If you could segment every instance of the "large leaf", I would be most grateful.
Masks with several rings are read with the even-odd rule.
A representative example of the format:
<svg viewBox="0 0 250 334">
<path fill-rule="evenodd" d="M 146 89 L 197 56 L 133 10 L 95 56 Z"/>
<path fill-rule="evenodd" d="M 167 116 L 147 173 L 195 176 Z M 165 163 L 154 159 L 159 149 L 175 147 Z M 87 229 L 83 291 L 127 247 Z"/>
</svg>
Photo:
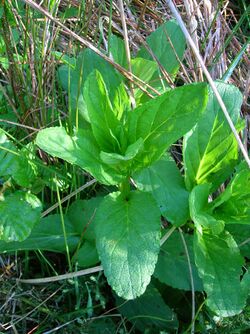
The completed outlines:
<svg viewBox="0 0 250 334">
<path fill-rule="evenodd" d="M 233 224 L 231 223 L 240 224 L 250 224 L 250 170 L 246 165 L 246 168 L 236 173 L 234 177 L 223 193 L 214 201 L 213 206 L 213 213 L 218 219 L 222 219 L 226 223 Z"/>
<path fill-rule="evenodd" d="M 108 96 L 108 93 L 104 82 L 101 75 L 99 71 L 95 71 L 89 75 L 84 86 L 84 100 L 85 100 L 92 129 L 97 142 L 102 150 L 110 152 L 117 152 L 119 148 L 119 144 L 118 140 L 117 131 L 121 130 L 119 121 L 116 117 L 112 108 L 112 106 Z"/>
<path fill-rule="evenodd" d="M 236 243 L 232 237 L 228 232 L 223 232 L 219 235 L 213 235 L 205 233 L 201 234 L 198 231 L 195 235 L 194 241 L 195 261 L 200 275 L 203 281 L 204 287 L 207 294 L 207 305 L 218 315 L 223 317 L 232 316 L 241 312 L 244 306 L 246 297 L 240 283 L 240 277 L 242 273 L 242 269 L 241 268 L 244 262 Z"/>
<path fill-rule="evenodd" d="M 7 242 L 16 241 L 22 241 L 27 238 L 30 234 L 34 226 L 39 222 L 41 214 L 42 207 L 41 203 L 38 198 L 34 195 L 22 191 L 18 191 L 6 197 L 0 198 L 0 240 L 3 240 Z"/>
<path fill-rule="evenodd" d="M 237 161 L 238 153 L 238 148 L 236 140 L 229 126 L 214 94 L 210 88 L 209 95 L 209 101 L 206 109 L 198 123 L 184 138 L 184 152 L 185 174 L 185 179 L 187 187 L 190 191 L 196 184 L 208 183 L 212 184 L 212 191 L 216 190 L 221 183 L 225 181 L 232 172 Z M 231 85 L 223 83 L 217 83 L 217 88 L 235 125 L 239 119 L 240 108 L 242 103 L 242 96 L 238 89 Z"/>
<path fill-rule="evenodd" d="M 166 155 L 149 167 L 134 175 L 134 178 L 139 189 L 144 191 L 151 192 L 159 207 L 163 216 L 169 220 L 173 225 L 179 226 L 185 223 L 189 217 L 189 210 L 188 199 L 189 195 L 185 188 L 184 180 L 175 162 L 169 155 Z"/>
<path fill-rule="evenodd" d="M 159 333 L 159 330 L 168 329 L 178 328 L 178 322 L 175 314 L 168 305 L 166 305 L 162 297 L 156 288 L 151 284 L 147 288 L 145 293 L 140 297 L 128 302 L 124 303 L 124 300 L 117 298 L 116 303 L 119 310 L 123 316 L 124 316 L 135 325 L 135 327 L 144 333 L 150 329 L 158 328 L 157 333 Z"/>
<path fill-rule="evenodd" d="M 187 256 L 183 242 L 180 234 L 176 230 L 167 240 L 163 245 L 160 252 L 154 275 L 157 278 L 162 282 L 174 288 L 185 290 L 191 290 L 191 283 L 190 274 Z M 198 273 L 194 260 L 193 243 L 193 236 L 188 234 L 183 234 L 187 247 L 190 260 L 195 291 L 203 291 L 203 285 Z"/>
<path fill-rule="evenodd" d="M 21 242 L 16 241 L 8 242 L 0 241 L 0 252 L 11 252 L 19 250 L 46 250 L 56 252 L 66 252 L 66 248 L 62 225 L 61 218 L 59 214 L 55 214 L 44 218 L 34 227 L 31 233 L 28 238 Z M 80 236 L 75 230 L 73 226 L 66 216 L 64 218 L 65 229 L 66 233 L 67 245 L 70 251 L 74 251 L 78 244 L 80 240 Z"/>
<path fill-rule="evenodd" d="M 99 207 L 95 216 L 97 249 L 107 278 L 109 283 L 118 295 L 126 299 L 132 299 L 143 294 L 149 282 L 154 270 L 160 248 L 160 213 L 154 200 L 150 194 L 141 192 L 132 192 L 125 198 L 118 192 L 109 195 L 105 198 Z"/>
<path fill-rule="evenodd" d="M 123 40 L 115 35 L 112 34 L 110 37 L 109 42 L 109 46 L 111 54 L 115 62 L 116 62 L 122 66 L 122 67 L 127 68 L 127 60 L 124 42 Z"/>
<path fill-rule="evenodd" d="M 192 192 L 190 194 L 189 200 L 190 214 L 192 219 L 195 224 L 196 228 L 202 233 L 202 229 L 206 230 L 213 234 L 219 234 L 223 231 L 224 227 L 224 222 L 220 220 L 216 220 L 213 216 L 209 210 L 208 199 L 210 191 L 211 186 L 208 184 L 203 184 L 197 186 L 193 188 Z"/>
<path fill-rule="evenodd" d="M 128 137 L 131 143 L 133 143 L 141 137 L 144 141 L 144 149 L 142 153 L 137 156 L 135 163 L 135 168 L 139 169 L 151 164 L 161 156 L 169 146 L 182 136 L 194 126 L 206 105 L 207 97 L 207 85 L 203 83 L 198 84 L 193 84 L 180 87 L 167 92 L 160 96 L 140 106 L 129 114 Z"/>
<path fill-rule="evenodd" d="M 72 137 L 67 134 L 66 130 L 62 127 L 52 127 L 40 131 L 36 139 L 36 144 L 46 152 L 55 157 L 65 160 L 70 163 L 75 164 L 86 170 L 102 183 L 107 184 L 118 184 L 121 180 L 121 176 L 115 174 L 115 171 L 101 161 L 100 156 L 100 151 L 91 132 L 87 130 L 85 131 L 78 131 L 78 133 Z"/>
<path fill-rule="evenodd" d="M 186 45 L 184 36 L 181 29 L 175 20 L 170 20 L 162 25 L 147 37 L 146 41 L 148 45 L 160 63 L 168 73 L 174 76 L 177 72 L 180 65 L 178 58 L 182 60 L 184 53 Z M 144 46 L 139 52 L 137 56 L 143 58 L 147 59 L 152 60 L 152 57 L 148 51 Z"/>
</svg>

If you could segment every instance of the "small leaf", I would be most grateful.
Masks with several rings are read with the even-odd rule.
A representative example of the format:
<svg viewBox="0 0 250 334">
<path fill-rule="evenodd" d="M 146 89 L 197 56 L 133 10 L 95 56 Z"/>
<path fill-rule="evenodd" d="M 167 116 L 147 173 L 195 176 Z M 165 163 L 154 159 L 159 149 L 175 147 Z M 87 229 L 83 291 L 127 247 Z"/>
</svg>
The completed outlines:
<svg viewBox="0 0 250 334">
<path fill-rule="evenodd" d="M 17 251 L 18 250 L 45 250 L 55 252 L 59 252 L 63 253 L 67 251 L 66 250 L 65 240 L 62 227 L 61 218 L 59 214 L 55 214 L 41 219 L 39 223 L 34 227 L 31 233 L 28 238 L 21 242 L 16 241 L 8 242 L 0 241 L 0 253 Z M 70 251 L 74 251 L 76 248 L 80 240 L 80 236 L 75 231 L 71 223 L 66 216 L 64 218 L 65 229 L 66 231 L 67 245 Z"/>
<path fill-rule="evenodd" d="M 101 152 L 100 156 L 102 161 L 107 164 L 110 165 L 116 165 L 120 169 L 124 168 L 126 172 L 129 167 L 129 163 L 135 158 L 138 153 L 142 151 L 143 147 L 143 142 L 142 138 L 139 138 L 136 142 L 128 146 L 128 147 L 124 155 L 113 153 Z"/>
<path fill-rule="evenodd" d="M 208 198 L 210 191 L 210 184 L 202 184 L 194 187 L 191 193 L 189 198 L 190 214 L 192 219 L 200 233 L 202 233 L 202 229 L 208 230 L 213 234 L 219 234 L 223 231 L 224 227 L 224 222 L 220 220 L 217 220 L 214 218 L 209 210 L 208 202 Z"/>
<path fill-rule="evenodd" d="M 95 216 L 97 249 L 107 278 L 109 283 L 118 295 L 126 299 L 132 299 L 143 294 L 149 282 L 154 270 L 160 248 L 160 213 L 150 194 L 141 192 L 131 192 L 128 198 L 124 198 L 118 191 L 109 195 L 105 198 L 99 207 Z"/>
<path fill-rule="evenodd" d="M 225 228 L 233 237 L 234 239 L 237 243 L 239 248 L 242 255 L 250 260 L 250 225 L 244 224 L 227 224 Z"/>
<path fill-rule="evenodd" d="M 226 180 L 233 170 L 238 158 L 238 147 L 237 142 L 229 126 L 214 94 L 210 87 L 209 94 L 209 100 L 205 111 L 197 124 L 184 138 L 184 152 L 185 174 L 185 180 L 188 191 L 198 184 L 209 183 L 212 185 L 211 192 L 217 190 L 218 186 Z M 216 83 L 217 88 L 235 125 L 239 120 L 240 110 L 242 102 L 242 96 L 238 89 L 231 85 L 223 83 Z"/>
<path fill-rule="evenodd" d="M 68 162 L 79 166 L 87 171 L 95 177 L 99 182 L 106 184 L 117 184 L 122 181 L 122 176 L 115 173 L 109 166 L 104 164 L 99 157 L 100 151 L 91 132 L 87 130 L 83 131 L 79 130 L 77 134 L 72 137 L 67 134 L 66 130 L 62 127 L 52 127 L 40 131 L 36 139 L 36 144 L 43 150 L 51 155 L 62 159 Z"/>
<path fill-rule="evenodd" d="M 0 240 L 3 240 L 7 242 L 14 241 L 22 241 L 26 239 L 30 234 L 34 226 L 39 222 L 41 214 L 42 207 L 41 203 L 37 197 L 31 194 L 20 191 L 16 192 L 0 200 Z"/>
<path fill-rule="evenodd" d="M 109 43 L 109 49 L 115 62 L 116 62 L 122 66 L 122 67 L 127 68 L 127 60 L 125 48 L 124 43 L 124 41 L 120 38 L 113 34 L 110 36 Z"/>
<path fill-rule="evenodd" d="M 206 105 L 207 97 L 207 85 L 203 83 L 182 86 L 167 92 L 160 96 L 138 107 L 129 114 L 128 123 L 128 132 L 129 144 L 133 143 L 141 137 L 144 141 L 144 150 L 136 159 L 134 169 L 141 169 L 151 164 L 162 156 L 168 147 L 181 137 L 194 126 Z"/>
<path fill-rule="evenodd" d="M 189 217 L 188 192 L 186 191 L 183 178 L 173 159 L 169 156 L 165 155 L 157 162 L 133 176 L 138 187 L 141 191 L 151 192 L 159 207 L 163 216 L 176 226 L 179 226 L 185 223 Z"/>
<path fill-rule="evenodd" d="M 14 144 L 11 141 L 10 142 L 2 129 L 0 129 L 0 176 L 10 176 L 14 173 L 13 172 L 18 170 L 19 166 L 18 161 L 18 155 L 17 150 Z"/>
<path fill-rule="evenodd" d="M 154 61 L 149 60 L 141 58 L 136 58 L 131 60 L 132 73 L 136 76 L 140 78 L 143 82 L 151 84 L 150 83 L 151 78 L 152 80 L 153 74 L 157 72 L 158 66 L 156 62 Z M 144 94 L 142 90 L 138 88 L 134 88 L 134 94 L 136 101 L 137 106 L 140 102 L 141 98 Z"/>
<path fill-rule="evenodd" d="M 188 262 L 187 257 L 183 243 L 179 232 L 174 231 L 171 235 L 163 245 L 160 252 L 154 275 L 157 278 L 162 282 L 174 288 L 190 291 L 191 289 L 191 282 Z M 188 234 L 184 234 L 184 236 L 187 246 L 191 265 L 195 291 L 203 291 L 203 285 L 198 273 L 194 260 L 193 243 L 193 236 Z"/>
<path fill-rule="evenodd" d="M 12 174 L 13 178 L 17 184 L 23 187 L 31 187 L 34 182 L 35 182 L 36 178 L 38 175 L 38 168 L 35 162 L 36 157 L 35 154 L 34 145 L 32 144 L 28 144 L 27 147 L 22 148 L 19 152 L 20 155 L 17 157 L 18 161 L 18 169 L 14 170 Z"/>
<path fill-rule="evenodd" d="M 230 224 L 250 224 L 250 170 L 246 165 L 246 168 L 241 170 L 240 172 L 236 173 L 234 177 L 223 193 L 214 201 L 213 206 L 213 213 L 217 219 L 222 219 L 225 223 Z"/>
<path fill-rule="evenodd" d="M 124 304 L 124 300 L 116 297 L 116 304 L 121 314 L 134 324 L 136 328 L 145 333 L 150 329 L 154 330 L 156 328 L 162 331 L 164 329 L 178 329 L 178 321 L 176 315 L 164 301 L 162 297 L 156 288 L 151 284 L 147 288 L 145 293 L 141 296 L 135 300 L 129 301 Z"/>
<path fill-rule="evenodd" d="M 94 219 L 96 211 L 100 204 L 103 199 L 102 197 L 94 197 L 88 200 L 77 200 L 72 203 L 68 209 L 67 216 L 78 233 L 80 235 L 85 239 L 92 242 L 95 240 L 94 223 Z"/>
<path fill-rule="evenodd" d="M 104 82 L 101 75 L 98 71 L 94 71 L 93 73 L 89 75 L 85 83 L 84 88 L 84 96 L 93 133 L 101 149 L 110 152 L 116 152 L 119 150 L 119 146 L 118 137 L 119 133 L 115 133 L 120 129 L 120 122 L 116 117 L 113 110 L 111 103 L 109 99 L 107 90 Z"/>
<path fill-rule="evenodd" d="M 246 297 L 241 287 L 240 278 L 242 272 L 241 268 L 244 262 L 236 243 L 232 237 L 228 232 L 223 232 L 219 235 L 213 235 L 206 233 L 201 234 L 197 231 L 194 241 L 195 261 L 200 275 L 203 281 L 204 287 L 208 297 L 206 302 L 207 302 L 208 307 L 218 315 L 224 317 L 232 316 L 241 312 L 244 306 Z"/>
<path fill-rule="evenodd" d="M 90 267 L 95 265 L 99 262 L 99 258 L 95 244 L 95 243 L 88 241 L 84 241 L 83 245 L 80 248 L 76 253 L 76 257 L 75 255 L 72 261 L 77 262 L 78 266 L 85 268 Z"/>
<path fill-rule="evenodd" d="M 182 60 L 184 53 L 186 45 L 185 38 L 182 31 L 177 22 L 173 20 L 169 20 L 163 24 L 146 38 L 146 42 L 155 56 L 156 56 L 160 63 L 168 73 L 174 76 L 177 72 L 181 63 L 178 59 Z M 152 57 L 146 48 L 142 47 L 137 56 L 147 59 L 152 60 Z M 171 42 L 170 44 L 169 39 Z"/>
</svg>

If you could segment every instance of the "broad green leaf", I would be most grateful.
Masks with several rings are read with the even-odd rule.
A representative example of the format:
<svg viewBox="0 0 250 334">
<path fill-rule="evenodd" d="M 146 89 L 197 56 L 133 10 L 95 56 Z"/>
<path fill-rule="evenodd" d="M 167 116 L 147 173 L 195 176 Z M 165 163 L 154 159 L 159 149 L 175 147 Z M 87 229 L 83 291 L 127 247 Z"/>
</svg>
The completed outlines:
<svg viewBox="0 0 250 334">
<path fill-rule="evenodd" d="M 3 240 L 7 242 L 16 241 L 22 241 L 26 239 L 30 234 L 33 228 L 40 220 L 42 207 L 41 203 L 38 198 L 34 195 L 22 191 L 18 191 L 6 197 L 0 198 L 0 240 Z"/>
<path fill-rule="evenodd" d="M 62 225 L 61 218 L 59 214 L 55 214 L 41 219 L 39 223 L 34 227 L 31 233 L 28 238 L 21 242 L 16 241 L 8 242 L 0 241 L 0 253 L 17 251 L 18 250 L 22 251 L 25 250 L 45 250 L 55 252 L 66 252 L 66 248 Z M 66 229 L 67 246 L 71 252 L 75 250 L 77 246 L 80 241 L 80 235 L 76 232 L 68 218 L 64 216 L 65 231 Z"/>
<path fill-rule="evenodd" d="M 118 184 L 121 180 L 121 176 L 116 174 L 109 166 L 104 164 L 99 157 L 100 151 L 91 132 L 87 130 L 85 131 L 80 131 L 72 137 L 67 134 L 66 130 L 62 127 L 52 127 L 40 131 L 36 139 L 36 143 L 39 147 L 52 156 L 60 158 L 68 162 L 79 166 L 87 171 L 95 177 L 99 182 L 106 184 Z"/>
<path fill-rule="evenodd" d="M 77 252 L 73 259 L 73 261 L 77 263 L 78 265 L 79 266 L 85 268 L 90 267 L 95 265 L 99 262 L 99 258 L 96 247 L 94 242 L 91 242 L 86 240 Z"/>
<path fill-rule="evenodd" d="M 128 197 L 124 198 L 119 192 L 113 193 L 107 196 L 100 205 L 95 216 L 96 238 L 97 248 L 108 282 L 118 295 L 126 299 L 132 299 L 143 294 L 149 282 L 154 270 L 160 248 L 160 213 L 154 200 L 150 194 L 136 191 L 130 193 Z"/>
<path fill-rule="evenodd" d="M 207 97 L 207 85 L 203 83 L 195 84 L 187 85 L 171 90 L 133 110 L 129 115 L 128 122 L 128 137 L 131 143 L 133 143 L 141 137 L 144 141 L 144 150 L 136 159 L 134 169 L 140 169 L 149 165 L 153 162 L 161 157 L 168 147 L 181 137 L 194 126 L 206 105 Z"/>
<path fill-rule="evenodd" d="M 213 234 L 219 234 L 223 231 L 224 227 L 224 222 L 220 220 L 217 220 L 214 218 L 209 210 L 208 201 L 211 186 L 208 184 L 203 184 L 197 186 L 193 188 L 192 192 L 190 194 L 189 200 L 190 214 L 193 221 L 197 229 L 202 233 L 202 229 L 206 229 Z"/>
<path fill-rule="evenodd" d="M 85 239 L 92 242 L 95 240 L 94 223 L 94 218 L 97 210 L 100 204 L 103 199 L 102 197 L 94 197 L 88 200 L 77 200 L 72 203 L 68 209 L 67 216 L 77 232 Z"/>
<path fill-rule="evenodd" d="M 111 103 L 109 99 L 107 90 L 104 82 L 101 75 L 98 71 L 95 71 L 89 75 L 84 86 L 84 98 L 86 102 L 89 117 L 91 124 L 92 130 L 97 142 L 102 150 L 113 152 L 117 152 L 119 149 L 118 135 L 117 130 L 120 131 L 120 122 L 116 117 L 113 110 Z"/>
<path fill-rule="evenodd" d="M 187 256 L 183 242 L 180 234 L 176 230 L 167 240 L 163 245 L 159 254 L 158 260 L 154 274 L 154 276 L 164 283 L 174 288 L 190 291 L 191 289 L 191 283 L 190 274 Z M 203 285 L 198 273 L 194 260 L 193 243 L 193 236 L 188 234 L 183 234 L 187 247 L 191 265 L 195 291 L 203 291 Z"/>
<path fill-rule="evenodd" d="M 157 29 L 146 38 L 146 41 L 151 50 L 161 64 L 167 72 L 173 76 L 177 73 L 180 65 L 180 61 L 178 59 L 182 60 L 184 53 L 186 45 L 184 36 L 181 29 L 175 20 L 171 20 L 166 22 Z M 152 60 L 152 57 L 145 47 L 142 47 L 137 56 L 143 58 L 147 59 Z"/>
<path fill-rule="evenodd" d="M 241 253 L 244 257 L 247 257 L 250 261 L 250 225 L 244 224 L 227 224 L 225 228 L 233 237 L 234 239 L 237 243 Z"/>
<path fill-rule="evenodd" d="M 164 155 L 161 159 L 142 171 L 137 173 L 133 177 L 138 187 L 141 191 L 151 192 L 159 207 L 163 216 L 169 221 L 176 226 L 179 226 L 185 223 L 189 217 L 188 192 L 186 191 L 183 178 L 173 159 L 168 155 Z"/>
<path fill-rule="evenodd" d="M 10 176 L 12 175 L 14 171 L 18 170 L 18 153 L 16 147 L 11 141 L 10 142 L 2 129 L 0 129 L 0 176 Z"/>
<path fill-rule="evenodd" d="M 116 304 L 118 308 L 122 315 L 126 317 L 129 321 L 133 323 L 137 329 L 144 333 L 148 332 L 149 329 L 156 329 L 158 334 L 160 330 L 167 329 L 178 329 L 178 322 L 177 318 L 175 314 L 165 302 L 158 290 L 151 284 L 147 288 L 144 294 L 138 298 L 134 300 L 129 301 L 125 303 L 121 298 L 116 298 Z"/>
<path fill-rule="evenodd" d="M 201 234 L 197 232 L 194 239 L 194 243 L 195 261 L 198 268 L 199 274 L 203 281 L 205 291 L 207 294 L 207 306 L 218 315 L 224 317 L 232 316 L 241 312 L 244 306 L 246 297 L 241 289 L 240 278 L 242 271 L 242 266 L 244 262 L 236 243 L 232 237 L 228 232 L 223 232 L 219 235 L 213 235 L 205 233 Z"/>
<path fill-rule="evenodd" d="M 109 43 L 109 50 L 115 62 L 116 62 L 122 66 L 122 67 L 127 68 L 127 60 L 124 42 L 122 39 L 113 34 L 110 36 Z"/>
<path fill-rule="evenodd" d="M 238 148 L 236 140 L 228 124 L 215 96 L 210 87 L 209 94 L 209 100 L 205 111 L 197 124 L 184 138 L 184 149 L 185 179 L 186 185 L 189 191 L 197 184 L 212 183 L 212 191 L 216 190 L 220 184 L 224 182 L 233 171 L 234 166 L 237 162 L 238 154 Z M 224 83 L 216 83 L 217 88 L 225 104 L 233 122 L 235 125 L 239 120 L 240 110 L 242 102 L 242 96 L 237 87 Z"/>
<path fill-rule="evenodd" d="M 217 219 L 222 219 L 225 223 L 232 224 L 250 224 L 250 171 L 248 167 L 247 167 L 236 174 L 226 189 L 214 202 L 213 209 L 214 209 L 213 213 Z"/>
</svg>

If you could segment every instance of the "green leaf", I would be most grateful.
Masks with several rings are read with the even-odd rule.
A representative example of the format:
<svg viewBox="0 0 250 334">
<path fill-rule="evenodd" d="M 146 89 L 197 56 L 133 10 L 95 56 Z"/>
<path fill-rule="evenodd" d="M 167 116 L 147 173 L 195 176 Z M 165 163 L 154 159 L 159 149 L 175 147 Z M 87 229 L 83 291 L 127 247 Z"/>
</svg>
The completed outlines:
<svg viewBox="0 0 250 334">
<path fill-rule="evenodd" d="M 55 252 L 66 252 L 66 248 L 64 236 L 62 227 L 61 218 L 59 214 L 55 214 L 44 218 L 34 227 L 31 233 L 28 238 L 21 242 L 16 241 L 8 242 L 0 241 L 0 253 L 17 251 L 18 250 L 45 250 Z M 80 237 L 66 216 L 64 218 L 65 229 L 66 231 L 67 245 L 70 251 L 74 251 L 76 248 L 80 240 Z"/>
<path fill-rule="evenodd" d="M 208 230 L 213 234 L 219 234 L 223 231 L 224 227 L 224 222 L 220 220 L 217 220 L 214 218 L 209 210 L 208 199 L 210 191 L 211 186 L 208 184 L 203 184 L 197 186 L 193 188 L 192 192 L 190 194 L 189 200 L 190 214 L 192 219 L 200 233 L 202 233 L 202 229 Z"/>
<path fill-rule="evenodd" d="M 160 252 L 154 275 L 157 278 L 162 282 L 174 288 L 190 291 L 191 289 L 191 284 L 189 268 L 187 257 L 180 233 L 175 230 L 163 245 Z M 194 260 L 193 243 L 193 236 L 188 234 L 183 234 L 187 247 L 191 265 L 195 291 L 203 291 L 203 285 L 198 273 Z"/>
<path fill-rule="evenodd" d="M 242 224 L 227 224 L 225 228 L 233 237 L 237 243 L 239 248 L 242 255 L 247 258 L 250 259 L 250 225 Z"/>
<path fill-rule="evenodd" d="M 164 155 L 161 159 L 152 165 L 133 176 L 138 187 L 141 191 L 151 192 L 159 207 L 163 216 L 169 221 L 176 226 L 179 226 L 185 223 L 189 217 L 189 210 L 188 199 L 189 195 L 185 188 L 184 180 L 174 160 L 168 155 Z"/>
<path fill-rule="evenodd" d="M 211 191 L 216 190 L 220 184 L 224 182 L 232 172 L 238 157 L 238 146 L 235 138 L 228 124 L 215 96 L 210 87 L 209 96 L 209 101 L 206 109 L 198 123 L 184 138 L 184 152 L 185 174 L 185 180 L 188 190 L 191 190 L 196 184 L 211 183 L 212 185 Z M 239 115 L 242 102 L 242 96 L 238 89 L 231 85 L 223 83 L 216 83 L 217 88 L 225 104 L 233 122 L 235 125 L 239 120 Z"/>
<path fill-rule="evenodd" d="M 2 129 L 0 129 L 0 176 L 11 176 L 14 171 L 18 170 L 18 155 L 17 150 L 14 144 L 11 141 L 10 142 Z"/>
<path fill-rule="evenodd" d="M 99 207 L 95 216 L 97 249 L 107 278 L 109 283 L 118 295 L 126 299 L 132 299 L 143 294 L 149 282 L 154 270 L 160 248 L 160 213 L 151 195 L 147 193 L 139 192 L 132 192 L 125 198 L 118 192 L 109 195 L 105 198 Z"/>
<path fill-rule="evenodd" d="M 144 82 L 150 84 L 150 80 L 152 79 L 154 73 L 157 71 L 158 67 L 157 63 L 154 61 L 149 60 L 141 58 L 136 58 L 131 60 L 132 73 L 138 77 Z M 134 92 L 134 96 L 136 100 L 136 101 L 137 106 L 140 102 L 141 97 L 144 95 L 143 91 L 140 89 L 135 87 Z"/>
<path fill-rule="evenodd" d="M 133 323 L 137 329 L 144 333 L 148 332 L 149 329 L 153 329 L 157 328 L 158 330 L 178 328 L 178 321 L 175 313 L 171 310 L 169 306 L 165 304 L 164 300 L 161 295 L 155 287 L 151 283 L 147 288 L 146 292 L 143 295 L 136 299 L 125 303 L 122 299 L 116 297 L 116 304 L 118 308 L 122 315 L 126 317 L 129 321 Z"/>
<path fill-rule="evenodd" d="M 88 241 L 84 241 L 83 245 L 80 248 L 77 252 L 73 259 L 75 263 L 76 261 L 78 265 L 79 266 L 85 268 L 90 267 L 95 265 L 99 262 L 99 258 L 95 244 L 95 243 Z"/>
<path fill-rule="evenodd" d="M 102 150 L 112 152 L 116 152 L 119 148 L 118 136 L 117 129 L 120 133 L 120 122 L 116 117 L 112 108 L 112 106 L 108 96 L 108 93 L 104 82 L 101 75 L 98 71 L 94 71 L 93 73 L 89 75 L 84 86 L 84 98 L 86 102 L 89 117 L 91 124 L 92 130 L 97 142 Z"/>
<path fill-rule="evenodd" d="M 77 200 L 72 203 L 68 209 L 67 216 L 78 233 L 80 235 L 85 239 L 92 242 L 95 240 L 94 223 L 94 219 L 96 211 L 100 204 L 103 199 L 102 197 L 94 197 L 89 200 Z"/>
<path fill-rule="evenodd" d="M 250 171 L 248 167 L 247 167 L 238 173 L 236 173 L 234 177 L 223 193 L 214 201 L 213 206 L 213 213 L 217 219 L 222 219 L 225 223 L 230 224 L 250 224 Z"/>
<path fill-rule="evenodd" d="M 100 156 L 100 151 L 91 132 L 87 130 L 85 131 L 80 131 L 72 137 L 67 134 L 66 130 L 62 127 L 52 127 L 40 131 L 36 139 L 36 144 L 43 150 L 51 155 L 62 159 L 68 162 L 79 166 L 90 173 L 100 182 L 106 184 L 116 184 L 121 182 L 122 176 L 115 174 L 115 171 L 101 161 Z"/>
<path fill-rule="evenodd" d="M 224 317 L 232 316 L 241 312 L 244 306 L 246 297 L 241 289 L 240 278 L 242 272 L 241 268 L 244 262 L 236 243 L 232 237 L 228 232 L 223 232 L 219 235 L 213 235 L 205 233 L 201 234 L 199 232 L 195 234 L 194 242 L 195 260 L 200 275 L 203 281 L 204 287 L 208 297 L 206 302 L 209 308 L 218 315 Z"/>
<path fill-rule="evenodd" d="M 109 43 L 109 49 L 115 62 L 116 62 L 122 66 L 122 67 L 127 68 L 127 60 L 124 42 L 122 39 L 113 34 L 110 36 Z"/>
<path fill-rule="evenodd" d="M 207 97 L 207 85 L 203 83 L 195 84 L 187 85 L 171 90 L 133 110 L 129 115 L 128 122 L 128 137 L 131 143 L 133 143 L 141 137 L 144 141 L 144 151 L 140 154 L 138 156 L 135 162 L 135 169 L 140 169 L 151 164 L 161 156 L 171 144 L 181 137 L 194 126 L 206 105 Z"/>
<path fill-rule="evenodd" d="M 128 147 L 124 155 L 113 153 L 101 152 L 100 156 L 102 161 L 107 164 L 113 166 L 113 165 L 118 167 L 120 171 L 125 170 L 125 174 L 129 174 L 129 167 L 131 163 L 131 162 L 137 155 L 137 154 L 143 150 L 143 142 L 142 138 L 139 138 L 136 142 L 128 146 Z"/>
<path fill-rule="evenodd" d="M 186 45 L 185 38 L 180 27 L 175 20 L 170 20 L 166 22 L 157 29 L 146 38 L 146 41 L 148 45 L 161 64 L 168 73 L 174 76 L 177 72 L 180 66 L 180 62 L 178 58 L 182 61 Z M 145 47 L 142 47 L 137 56 L 143 58 L 147 59 L 152 60 L 152 57 Z"/>
<path fill-rule="evenodd" d="M 34 226 L 39 222 L 41 214 L 42 207 L 41 203 L 37 197 L 29 193 L 26 193 L 22 191 L 18 191 L 10 195 L 0 199 L 0 240 L 3 240 L 7 242 L 14 241 L 22 241 L 27 238 L 30 234 Z"/>
<path fill-rule="evenodd" d="M 34 182 L 35 182 L 36 178 L 38 175 L 38 168 L 35 162 L 35 158 L 36 159 L 34 146 L 31 142 L 27 147 L 22 148 L 19 152 L 20 155 L 17 157 L 18 163 L 18 168 L 14 170 L 12 174 L 13 178 L 17 184 L 23 187 L 31 187 Z"/>
</svg>

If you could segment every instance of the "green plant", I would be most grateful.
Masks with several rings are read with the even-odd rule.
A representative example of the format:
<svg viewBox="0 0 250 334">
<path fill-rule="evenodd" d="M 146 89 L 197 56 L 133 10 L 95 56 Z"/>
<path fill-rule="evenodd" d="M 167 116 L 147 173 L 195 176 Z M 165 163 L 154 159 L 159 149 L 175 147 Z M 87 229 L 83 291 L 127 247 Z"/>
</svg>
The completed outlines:
<svg viewBox="0 0 250 334">
<path fill-rule="evenodd" d="M 63 88 L 68 92 L 70 113 L 69 122 L 64 126 L 48 128 L 40 131 L 36 139 L 37 146 L 52 156 L 78 166 L 88 172 L 100 183 L 106 185 L 109 192 L 107 196 L 74 201 L 63 218 L 69 251 L 73 254 L 72 259 L 83 267 L 94 265 L 101 260 L 107 280 L 118 295 L 126 299 L 141 297 L 127 304 L 127 309 L 120 309 L 126 316 L 134 318 L 129 308 L 134 308 L 139 315 L 156 316 L 157 312 L 150 312 L 150 299 L 155 298 L 172 320 L 165 328 L 177 328 L 176 316 L 165 304 L 153 284 L 145 291 L 153 275 L 161 282 L 174 288 L 189 291 L 205 291 L 207 295 L 206 302 L 211 311 L 222 317 L 238 314 L 243 309 L 249 290 L 248 286 L 249 274 L 243 275 L 244 256 L 249 257 L 249 250 L 242 251 L 239 245 L 243 242 L 238 233 L 239 228 L 247 235 L 250 220 L 249 185 L 249 169 L 239 160 L 237 143 L 227 124 L 214 96 L 205 83 L 191 84 L 170 90 L 169 82 L 162 77 L 157 64 L 143 48 L 132 61 L 133 73 L 163 93 L 152 99 L 135 87 L 133 92 L 137 107 L 132 110 L 126 80 L 102 59 L 86 48 L 76 59 L 67 60 L 59 69 L 58 76 Z M 11 242 L 6 238 L 1 237 L 0 250 L 5 251 L 41 249 L 65 252 L 65 235 L 61 230 L 59 214 L 44 218 L 34 228 L 24 221 L 29 227 L 24 237 L 17 233 Z M 172 78 L 176 75 L 179 64 L 169 45 L 163 51 L 157 43 L 160 39 L 158 34 L 177 30 L 176 23 L 171 20 L 148 38 L 148 43 Z M 216 85 L 239 132 L 244 126 L 239 114 L 243 98 L 236 87 L 219 82 Z M 183 156 L 184 176 L 167 150 L 184 135 Z M 118 37 L 111 36 L 110 52 L 116 61 L 126 67 L 125 51 Z M 173 225 L 167 241 L 160 247 L 161 215 L 168 226 Z M 10 211 L 7 205 L 9 196 L 3 196 L 1 207 L 4 212 Z M 3 176 L 10 176 L 17 181 L 14 171 L 8 170 Z M 185 48 L 180 44 L 177 54 L 181 59 Z M 0 224 L 5 236 L 7 229 L 0 217 Z M 164 319 L 158 319 L 160 327 L 164 328 Z M 228 187 L 222 192 L 220 186 L 225 183 Z M 6 146 L 5 153 L 16 148 Z M 181 226 L 183 232 L 172 231 Z"/>
</svg>

